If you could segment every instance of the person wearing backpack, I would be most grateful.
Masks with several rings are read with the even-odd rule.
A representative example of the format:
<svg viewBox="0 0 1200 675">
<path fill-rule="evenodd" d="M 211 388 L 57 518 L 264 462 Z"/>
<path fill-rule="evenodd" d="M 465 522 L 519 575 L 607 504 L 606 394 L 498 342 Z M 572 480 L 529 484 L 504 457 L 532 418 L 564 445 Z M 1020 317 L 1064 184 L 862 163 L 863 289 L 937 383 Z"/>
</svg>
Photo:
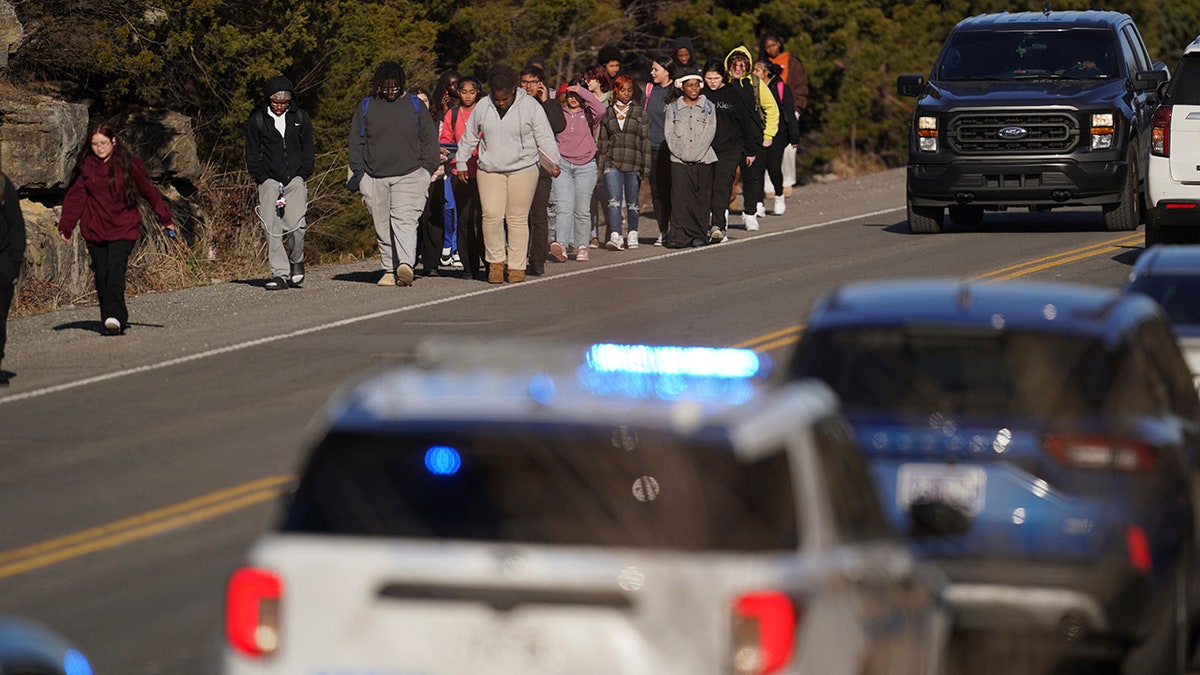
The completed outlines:
<svg viewBox="0 0 1200 675">
<path fill-rule="evenodd" d="M 707 89 L 703 92 L 716 109 L 717 127 L 712 146 L 717 158 L 714 170 L 712 196 L 710 207 L 709 243 L 719 243 L 725 240 L 728 218 L 728 209 L 732 196 L 738 167 L 744 162 L 748 165 L 754 164 L 757 156 L 762 149 L 762 131 L 754 117 L 757 113 L 737 88 L 726 84 L 725 80 L 726 74 L 722 61 L 718 58 L 712 58 L 705 65 L 703 76 Z"/>
<path fill-rule="evenodd" d="M 592 197 L 597 181 L 595 125 L 606 109 L 582 79 L 573 83 L 560 86 L 556 94 L 566 121 L 565 129 L 556 135 L 557 146 L 561 159 L 559 176 L 555 178 L 553 187 L 560 210 L 558 234 L 568 233 L 567 239 L 568 251 L 574 246 L 577 263 L 587 261 L 591 227 L 590 209 Z"/>
<path fill-rule="evenodd" d="M 418 221 L 425 207 L 431 177 L 440 163 L 437 126 L 425 105 L 414 95 L 405 95 L 406 75 L 400 63 L 386 61 L 379 64 L 373 76 L 373 93 L 363 99 L 354 111 L 349 130 L 349 177 L 346 188 L 360 193 L 374 223 L 384 273 L 378 282 L 378 286 L 412 286 L 417 250 Z"/>
<path fill-rule="evenodd" d="M 446 111 L 440 132 L 440 145 L 450 151 L 451 155 L 448 161 L 451 173 L 451 186 L 457 219 L 457 250 L 451 254 L 451 266 L 457 260 L 463 271 L 463 279 L 481 279 L 484 256 L 482 226 L 478 188 L 475 178 L 478 156 L 477 151 L 469 160 L 467 166 L 467 180 L 459 180 L 453 155 L 456 151 L 469 119 L 481 96 L 482 84 L 478 78 L 469 75 L 461 78 L 458 84 L 458 103 Z"/>
<path fill-rule="evenodd" d="M 766 149 L 771 147 L 778 125 L 779 107 L 766 85 L 751 73 L 752 58 L 746 46 L 737 46 L 726 56 L 725 63 L 730 85 L 735 86 L 742 94 L 747 102 L 757 113 L 754 117 L 762 132 L 762 147 Z M 765 214 L 762 203 L 764 199 L 764 178 L 765 162 L 756 160 L 752 163 L 743 162 L 739 168 L 743 185 L 743 222 L 748 231 L 759 231 L 758 217 Z"/>
<path fill-rule="evenodd" d="M 765 170 L 775 188 L 772 212 L 776 215 L 782 215 L 785 211 L 784 178 L 782 168 L 784 149 L 795 146 L 799 140 L 799 129 L 796 117 L 788 113 L 787 106 L 792 99 L 792 92 L 780 76 L 782 68 L 769 61 L 760 60 L 755 63 L 752 70 L 753 74 L 765 83 L 780 108 L 780 113 L 773 143 L 765 152 Z"/>
<path fill-rule="evenodd" d="M 809 89 L 807 73 L 801 61 L 794 55 L 786 51 L 782 37 L 777 32 L 768 32 L 763 35 L 760 45 L 761 49 L 761 57 L 781 67 L 781 78 L 791 91 L 793 99 L 786 101 L 782 107 L 783 112 L 791 111 L 798 123 L 808 106 Z M 797 135 L 784 149 L 782 162 L 783 190 L 785 194 L 790 192 L 790 187 L 796 183 L 796 156 L 799 139 Z"/>
<path fill-rule="evenodd" d="M 269 78 L 265 87 L 266 103 L 251 114 L 246 127 L 245 142 L 246 163 L 249 174 L 258 186 L 259 202 L 257 213 L 267 237 L 268 262 L 272 276 L 264 288 L 272 291 L 301 286 L 305 278 L 303 245 L 306 227 L 307 195 L 306 182 L 314 169 L 315 155 L 312 123 L 308 115 L 295 103 L 293 84 L 287 77 L 281 75 Z"/>
</svg>

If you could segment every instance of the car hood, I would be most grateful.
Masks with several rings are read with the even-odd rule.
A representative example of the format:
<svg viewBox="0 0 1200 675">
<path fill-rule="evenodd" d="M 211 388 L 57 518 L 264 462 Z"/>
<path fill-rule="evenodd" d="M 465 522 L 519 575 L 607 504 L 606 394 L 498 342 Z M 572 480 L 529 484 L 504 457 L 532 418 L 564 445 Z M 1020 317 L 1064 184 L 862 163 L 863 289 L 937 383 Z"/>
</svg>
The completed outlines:
<svg viewBox="0 0 1200 675">
<path fill-rule="evenodd" d="M 1077 108 L 1108 105 L 1125 94 L 1126 88 L 1123 80 L 1102 81 L 1076 80 L 1017 80 L 1013 81 L 972 81 L 931 83 L 928 92 L 921 100 L 921 107 L 956 109 L 975 107 L 1035 107 L 1061 105 Z"/>
</svg>

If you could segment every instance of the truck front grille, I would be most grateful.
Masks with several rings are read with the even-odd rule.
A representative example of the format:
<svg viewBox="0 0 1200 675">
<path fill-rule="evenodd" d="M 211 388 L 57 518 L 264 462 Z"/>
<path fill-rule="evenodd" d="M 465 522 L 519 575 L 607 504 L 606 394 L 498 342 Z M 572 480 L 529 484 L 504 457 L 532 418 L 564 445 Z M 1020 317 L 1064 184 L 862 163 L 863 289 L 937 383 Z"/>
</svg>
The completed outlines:
<svg viewBox="0 0 1200 675">
<path fill-rule="evenodd" d="M 963 154 L 1014 154 L 1069 153 L 1078 145 L 1080 136 L 1079 123 L 1071 115 L 1063 113 L 981 113 L 958 115 L 951 120 L 947 132 L 947 139 L 954 151 Z M 1003 136 L 1001 130 L 1014 130 L 1010 137 Z M 1020 134 L 1017 129 L 1024 130 L 1024 135 Z"/>
</svg>

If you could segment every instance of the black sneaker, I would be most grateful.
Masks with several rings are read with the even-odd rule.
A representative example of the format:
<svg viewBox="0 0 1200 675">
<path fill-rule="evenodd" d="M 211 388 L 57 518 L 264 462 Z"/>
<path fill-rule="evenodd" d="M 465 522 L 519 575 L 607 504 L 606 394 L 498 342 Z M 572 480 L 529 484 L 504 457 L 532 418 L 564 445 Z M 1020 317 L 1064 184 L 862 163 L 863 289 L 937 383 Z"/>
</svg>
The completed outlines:
<svg viewBox="0 0 1200 675">
<path fill-rule="evenodd" d="M 268 281 L 265 285 L 266 290 L 272 291 L 283 290 L 287 289 L 288 285 L 288 280 L 281 276 L 277 276 Z"/>
<path fill-rule="evenodd" d="M 291 275 L 290 280 L 291 284 L 296 287 L 301 287 L 305 277 L 305 270 L 303 261 L 296 263 L 291 263 L 290 268 Z"/>
</svg>

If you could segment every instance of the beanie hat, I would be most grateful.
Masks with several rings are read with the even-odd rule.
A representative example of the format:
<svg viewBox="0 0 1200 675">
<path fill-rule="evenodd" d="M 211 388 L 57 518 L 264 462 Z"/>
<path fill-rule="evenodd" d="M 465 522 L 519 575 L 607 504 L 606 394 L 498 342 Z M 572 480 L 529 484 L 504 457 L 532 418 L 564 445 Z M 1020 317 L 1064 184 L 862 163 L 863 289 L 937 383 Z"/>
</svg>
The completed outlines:
<svg viewBox="0 0 1200 675">
<path fill-rule="evenodd" d="M 275 98 L 279 100 L 292 100 L 294 88 L 291 81 L 285 76 L 280 75 L 270 78 L 267 82 L 264 88 L 264 93 L 267 98 Z"/>
<path fill-rule="evenodd" d="M 605 45 L 599 50 L 598 57 L 598 64 L 604 65 L 612 61 L 622 61 L 622 56 L 620 51 L 615 45 Z"/>
</svg>

